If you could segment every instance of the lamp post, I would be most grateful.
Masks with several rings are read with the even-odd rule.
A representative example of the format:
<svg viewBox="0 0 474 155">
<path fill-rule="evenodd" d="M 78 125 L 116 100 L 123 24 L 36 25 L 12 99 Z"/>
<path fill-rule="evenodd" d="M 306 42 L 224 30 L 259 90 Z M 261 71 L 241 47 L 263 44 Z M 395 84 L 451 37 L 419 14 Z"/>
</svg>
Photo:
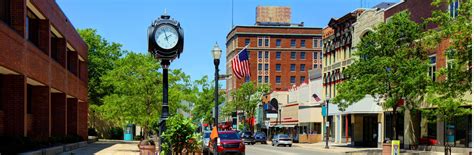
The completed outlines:
<svg viewBox="0 0 474 155">
<path fill-rule="evenodd" d="M 211 55 L 212 54 L 214 59 L 215 73 L 215 90 L 214 94 L 215 106 L 215 114 L 214 123 L 217 129 L 218 125 L 218 89 L 219 71 L 218 67 L 220 62 L 220 59 L 222 51 L 219 47 L 217 43 L 216 41 L 216 43 L 211 51 Z M 219 138 L 216 138 L 214 145 L 214 154 L 217 155 L 217 139 Z"/>
<path fill-rule="evenodd" d="M 329 119 L 328 121 L 329 115 L 329 96 L 327 93 L 326 98 L 326 144 L 325 148 L 328 149 L 329 149 L 329 144 L 328 146 L 329 138 Z"/>
</svg>

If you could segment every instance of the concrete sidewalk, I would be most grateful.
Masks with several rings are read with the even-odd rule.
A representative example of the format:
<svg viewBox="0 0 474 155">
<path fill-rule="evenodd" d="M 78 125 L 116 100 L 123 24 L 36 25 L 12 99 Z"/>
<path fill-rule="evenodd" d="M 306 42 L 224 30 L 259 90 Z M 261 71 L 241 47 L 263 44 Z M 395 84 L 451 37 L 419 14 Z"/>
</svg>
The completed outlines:
<svg viewBox="0 0 474 155">
<path fill-rule="evenodd" d="M 137 144 L 138 146 L 138 141 L 130 141 L 130 142 L 118 140 L 100 140 L 96 142 L 89 144 L 85 147 L 74 150 L 67 152 L 62 153 L 59 155 L 73 155 L 71 154 L 78 155 L 130 155 L 137 155 L 140 153 Z"/>
<path fill-rule="evenodd" d="M 326 144 L 325 142 L 321 142 L 319 143 L 293 143 L 293 146 L 298 147 L 304 148 L 306 149 L 310 149 L 322 151 L 336 153 L 356 154 L 360 153 L 365 154 L 369 153 L 373 153 L 377 154 L 381 153 L 382 149 L 380 148 L 371 148 L 357 147 L 353 147 L 347 144 L 341 144 L 329 143 L 329 149 L 327 149 L 325 148 Z"/>
</svg>

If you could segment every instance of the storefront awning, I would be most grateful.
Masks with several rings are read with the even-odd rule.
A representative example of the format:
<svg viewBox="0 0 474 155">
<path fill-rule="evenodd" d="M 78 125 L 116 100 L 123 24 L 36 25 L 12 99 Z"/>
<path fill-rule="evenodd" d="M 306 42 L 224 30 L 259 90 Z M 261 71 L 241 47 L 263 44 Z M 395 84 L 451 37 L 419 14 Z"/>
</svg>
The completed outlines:
<svg viewBox="0 0 474 155">
<path fill-rule="evenodd" d="M 296 124 L 278 124 L 272 127 L 279 128 L 292 128 L 296 126 Z"/>
<path fill-rule="evenodd" d="M 330 117 L 332 115 L 351 114 L 374 114 L 383 112 L 383 110 L 381 106 L 377 104 L 376 99 L 369 95 L 366 95 L 364 98 L 357 102 L 352 104 L 343 111 L 340 111 L 336 104 L 330 104 L 329 107 L 329 113 Z"/>
</svg>

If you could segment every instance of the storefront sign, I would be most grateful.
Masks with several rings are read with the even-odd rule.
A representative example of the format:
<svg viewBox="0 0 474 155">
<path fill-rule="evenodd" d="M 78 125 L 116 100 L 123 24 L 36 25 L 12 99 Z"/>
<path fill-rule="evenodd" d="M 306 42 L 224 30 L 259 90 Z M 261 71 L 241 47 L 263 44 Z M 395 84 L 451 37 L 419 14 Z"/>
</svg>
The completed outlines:
<svg viewBox="0 0 474 155">
<path fill-rule="evenodd" d="M 278 115 L 275 113 L 267 113 L 266 116 L 266 118 L 277 118 Z"/>
<path fill-rule="evenodd" d="M 391 155 L 399 155 L 400 153 L 400 141 L 398 140 L 392 140 L 392 142 Z"/>
</svg>

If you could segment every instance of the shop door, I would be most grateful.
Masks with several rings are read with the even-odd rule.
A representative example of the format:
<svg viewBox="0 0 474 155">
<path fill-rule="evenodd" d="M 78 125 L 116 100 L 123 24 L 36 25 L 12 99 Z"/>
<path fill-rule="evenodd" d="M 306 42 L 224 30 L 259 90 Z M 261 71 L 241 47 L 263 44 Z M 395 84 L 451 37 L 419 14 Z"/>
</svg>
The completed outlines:
<svg viewBox="0 0 474 155">
<path fill-rule="evenodd" d="M 363 119 L 363 145 L 367 147 L 377 147 L 377 139 L 378 137 L 377 132 L 378 128 L 377 121 L 377 117 L 375 116 L 364 116 Z"/>
</svg>

